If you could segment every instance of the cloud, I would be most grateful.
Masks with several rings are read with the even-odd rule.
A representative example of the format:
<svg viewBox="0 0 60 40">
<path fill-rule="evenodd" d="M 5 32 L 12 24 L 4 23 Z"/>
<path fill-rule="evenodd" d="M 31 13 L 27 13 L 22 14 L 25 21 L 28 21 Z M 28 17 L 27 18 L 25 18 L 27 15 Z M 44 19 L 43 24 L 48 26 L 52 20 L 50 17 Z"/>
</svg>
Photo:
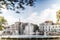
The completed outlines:
<svg viewBox="0 0 60 40">
<path fill-rule="evenodd" d="M 13 24 L 14 22 L 18 21 L 18 18 L 15 18 L 14 15 L 12 17 L 12 13 L 14 12 L 10 11 L 9 11 L 5 9 L 0 10 L 2 11 L 2 15 L 1 13 L 0 16 L 4 16 L 4 17 L 7 21 L 9 25 Z"/>
<path fill-rule="evenodd" d="M 38 13 L 35 12 L 31 14 L 30 15 L 28 18 L 21 20 L 23 21 L 33 23 L 38 24 L 43 22 L 47 20 L 53 20 L 51 21 L 56 22 L 56 13 L 58 9 L 59 11 L 60 7 L 60 6 L 56 4 L 52 4 L 51 7 L 46 9 L 42 10 L 43 11 L 39 13 L 41 14 L 37 15 Z"/>
<path fill-rule="evenodd" d="M 20 17 L 22 22 L 36 23 L 35 24 L 38 24 L 41 23 L 47 20 L 52 20 L 53 22 L 56 22 L 56 11 L 60 9 L 60 6 L 58 4 L 52 4 L 50 8 L 48 8 L 41 11 L 40 13 L 37 13 L 37 12 L 31 12 L 31 14 L 29 14 L 29 16 L 27 16 L 27 18 L 24 18 L 24 16 L 23 17 L 17 16 Z M 4 16 L 8 21 L 9 24 L 15 23 L 14 22 L 18 21 L 18 18 L 15 17 L 16 15 L 14 14 L 14 12 L 11 11 L 8 11 L 9 10 L 3 9 L 2 11 L 3 11 L 3 14 L 0 14 L 1 15 Z M 15 15 L 15 16 L 14 15 Z"/>
</svg>

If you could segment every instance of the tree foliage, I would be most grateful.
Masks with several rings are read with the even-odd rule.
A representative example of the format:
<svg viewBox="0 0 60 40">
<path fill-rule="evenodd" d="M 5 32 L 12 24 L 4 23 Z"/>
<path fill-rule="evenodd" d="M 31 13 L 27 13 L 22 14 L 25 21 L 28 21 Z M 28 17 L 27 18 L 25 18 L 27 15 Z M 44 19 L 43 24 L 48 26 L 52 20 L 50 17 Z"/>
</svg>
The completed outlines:
<svg viewBox="0 0 60 40">
<path fill-rule="evenodd" d="M 24 5 L 28 6 L 26 5 L 31 6 L 33 6 L 35 1 L 37 0 L 0 0 L 0 4 L 1 4 L 0 7 L 1 8 L 3 8 L 1 5 L 5 5 L 7 10 L 8 9 L 15 11 L 17 9 L 23 9 L 21 10 L 25 9 L 25 6 Z M 19 13 L 19 11 L 16 12 Z"/>
<path fill-rule="evenodd" d="M 3 16 L 0 16 L 0 29 L 1 31 L 4 26 L 2 25 L 5 25 L 7 21 L 8 20 L 5 20 Z"/>
</svg>

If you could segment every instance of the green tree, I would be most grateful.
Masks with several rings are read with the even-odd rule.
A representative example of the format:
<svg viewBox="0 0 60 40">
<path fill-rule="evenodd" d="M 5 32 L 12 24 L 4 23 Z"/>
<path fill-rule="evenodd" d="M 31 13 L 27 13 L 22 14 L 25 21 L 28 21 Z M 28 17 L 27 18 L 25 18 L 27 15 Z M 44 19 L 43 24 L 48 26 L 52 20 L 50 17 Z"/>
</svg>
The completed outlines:
<svg viewBox="0 0 60 40">
<path fill-rule="evenodd" d="M 2 30 L 2 29 L 6 23 L 8 21 L 6 20 L 5 19 L 3 16 L 0 16 L 0 30 Z"/>
</svg>

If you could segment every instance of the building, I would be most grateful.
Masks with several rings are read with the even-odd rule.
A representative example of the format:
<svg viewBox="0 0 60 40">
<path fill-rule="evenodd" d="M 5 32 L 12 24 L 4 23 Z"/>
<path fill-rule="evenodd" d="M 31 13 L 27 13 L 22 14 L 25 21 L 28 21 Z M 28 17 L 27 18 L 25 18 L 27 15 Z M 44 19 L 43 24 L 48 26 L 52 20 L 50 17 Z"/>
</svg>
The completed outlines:
<svg viewBox="0 0 60 40">
<path fill-rule="evenodd" d="M 29 23 L 17 22 L 15 22 L 15 23 L 4 28 L 3 36 L 4 35 L 35 35 L 40 33 L 39 30 L 39 26 L 35 24 Z"/>
<path fill-rule="evenodd" d="M 40 30 L 44 32 L 44 35 L 60 35 L 60 24 L 53 23 L 52 21 L 46 21 L 43 23 L 41 23 L 39 29 L 40 27 Z"/>
<path fill-rule="evenodd" d="M 52 21 L 46 21 L 43 23 L 39 24 L 39 26 L 35 24 L 31 23 L 18 22 L 16 22 L 13 24 L 5 27 L 4 30 L 3 35 L 46 35 L 44 36 L 51 35 L 60 35 L 60 24 L 53 23 Z"/>
</svg>

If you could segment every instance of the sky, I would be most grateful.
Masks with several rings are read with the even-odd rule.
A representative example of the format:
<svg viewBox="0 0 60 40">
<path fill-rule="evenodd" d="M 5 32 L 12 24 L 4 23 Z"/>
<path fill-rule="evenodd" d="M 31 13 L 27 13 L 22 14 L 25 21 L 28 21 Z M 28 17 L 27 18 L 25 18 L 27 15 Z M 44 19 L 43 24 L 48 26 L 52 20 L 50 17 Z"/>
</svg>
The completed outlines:
<svg viewBox="0 0 60 40">
<path fill-rule="evenodd" d="M 4 13 L 0 14 L 0 15 L 5 17 L 6 20 L 7 18 L 8 24 L 13 24 L 15 22 L 19 21 L 19 18 L 21 22 L 27 22 L 37 24 L 43 23 L 44 21 L 51 20 L 54 22 L 56 22 L 57 18 L 56 20 L 56 12 L 60 9 L 60 5 L 58 4 L 60 4 L 60 0 L 36 0 L 36 1 L 34 5 L 35 6 L 29 7 L 31 6 L 26 6 L 26 9 L 24 10 L 20 10 L 20 13 L 18 14 L 10 10 L 4 9 L 0 10 Z"/>
</svg>

